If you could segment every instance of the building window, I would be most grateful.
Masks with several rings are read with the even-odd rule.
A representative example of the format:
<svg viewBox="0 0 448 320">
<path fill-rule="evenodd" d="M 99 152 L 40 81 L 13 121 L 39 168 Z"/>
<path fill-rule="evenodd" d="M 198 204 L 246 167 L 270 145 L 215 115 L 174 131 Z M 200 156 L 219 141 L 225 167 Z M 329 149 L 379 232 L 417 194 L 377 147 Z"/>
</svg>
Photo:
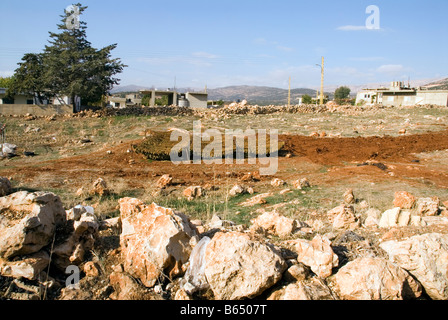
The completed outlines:
<svg viewBox="0 0 448 320">
<path fill-rule="evenodd" d="M 34 104 L 34 100 L 32 99 L 27 99 L 27 104 L 30 105 Z"/>
<path fill-rule="evenodd" d="M 3 98 L 3 104 L 14 104 L 14 99 L 12 98 L 5 98 L 7 97 Z"/>
</svg>

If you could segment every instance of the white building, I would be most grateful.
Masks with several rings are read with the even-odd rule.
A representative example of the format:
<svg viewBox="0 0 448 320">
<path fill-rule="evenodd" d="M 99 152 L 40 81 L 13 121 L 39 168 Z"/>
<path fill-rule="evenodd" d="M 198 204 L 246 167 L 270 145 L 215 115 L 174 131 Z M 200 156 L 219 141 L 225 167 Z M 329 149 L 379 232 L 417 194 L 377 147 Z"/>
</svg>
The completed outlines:
<svg viewBox="0 0 448 320">
<path fill-rule="evenodd" d="M 408 86 L 404 86 L 402 82 L 392 82 L 390 88 L 365 89 L 357 93 L 356 105 L 357 104 L 363 103 L 368 105 L 379 104 L 387 106 L 403 106 L 424 105 L 428 104 L 431 105 L 444 106 L 448 107 L 448 90 L 430 90 L 419 88 L 412 88 Z"/>
</svg>

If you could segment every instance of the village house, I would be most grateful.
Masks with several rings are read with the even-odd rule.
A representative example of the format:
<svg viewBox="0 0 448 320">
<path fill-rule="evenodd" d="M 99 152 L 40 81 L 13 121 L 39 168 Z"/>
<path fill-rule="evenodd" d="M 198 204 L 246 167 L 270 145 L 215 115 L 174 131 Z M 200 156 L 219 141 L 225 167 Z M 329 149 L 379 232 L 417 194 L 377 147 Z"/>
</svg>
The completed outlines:
<svg viewBox="0 0 448 320">
<path fill-rule="evenodd" d="M 448 107 L 448 90 L 430 90 L 423 87 L 413 88 L 404 85 L 403 82 L 392 82 L 390 88 L 364 89 L 357 93 L 356 104 L 365 104 L 369 105 L 378 104 L 386 106 L 402 106 L 425 105 L 429 104 L 431 105 L 444 106 Z"/>
</svg>

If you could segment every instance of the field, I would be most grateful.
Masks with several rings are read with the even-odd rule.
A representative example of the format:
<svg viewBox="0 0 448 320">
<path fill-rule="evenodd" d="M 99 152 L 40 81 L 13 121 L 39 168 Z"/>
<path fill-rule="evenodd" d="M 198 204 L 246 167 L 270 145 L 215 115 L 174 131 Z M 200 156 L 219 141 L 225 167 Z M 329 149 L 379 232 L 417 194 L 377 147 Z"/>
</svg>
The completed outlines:
<svg viewBox="0 0 448 320">
<path fill-rule="evenodd" d="M 344 191 L 351 188 L 356 198 L 355 210 L 374 208 L 383 211 L 393 208 L 394 193 L 398 191 L 407 191 L 417 197 L 438 197 L 442 202 L 448 200 L 448 112 L 442 108 L 417 107 L 413 108 L 364 109 L 343 109 L 316 113 L 225 114 L 207 110 L 191 115 L 104 115 L 89 113 L 82 116 L 57 116 L 49 118 L 23 117 L 1 117 L 0 122 L 6 124 L 5 142 L 17 145 L 17 157 L 0 160 L 0 176 L 9 178 L 15 191 L 23 190 L 32 191 L 41 190 L 50 191 L 60 196 L 67 210 L 79 204 L 93 206 L 99 219 L 119 217 L 118 199 L 125 197 L 136 197 L 148 204 L 154 202 L 161 206 L 173 208 L 186 214 L 192 219 L 199 219 L 207 223 L 216 213 L 223 219 L 248 226 L 261 212 L 275 210 L 285 216 L 302 221 L 310 221 L 342 203 Z M 261 176 L 256 179 L 248 179 L 246 174 L 259 172 L 260 164 L 224 164 L 207 165 L 183 164 L 176 166 L 169 161 L 152 161 L 135 152 L 135 146 L 150 137 L 151 132 L 176 128 L 192 131 L 194 122 L 199 120 L 204 129 L 277 129 L 286 154 L 279 158 L 277 173 L 273 176 Z M 256 195 L 271 192 L 265 202 L 251 206 L 244 206 L 240 204 L 254 196 L 249 194 L 229 196 L 229 190 L 236 184 L 252 187 Z M 87 191 L 98 178 L 103 178 L 111 192 L 104 195 L 91 195 Z M 202 186 L 206 191 L 206 195 L 189 201 L 181 194 L 188 186 Z M 163 174 L 170 174 L 173 178 L 172 185 L 160 190 L 155 184 Z M 384 231 L 365 231 L 358 231 L 373 243 L 377 242 Z M 312 186 L 300 190 L 292 187 L 292 182 L 306 177 Z M 275 187 L 270 184 L 274 178 L 283 179 L 287 185 Z M 410 228 L 407 234 L 417 234 L 424 231 Z M 448 233 L 448 227 L 438 226 L 438 232 Z M 28 157 L 22 155 L 24 151 L 34 152 L 36 156 Z M 332 232 L 331 227 L 327 227 L 319 232 Z M 290 191 L 280 192 L 288 187 Z"/>
<path fill-rule="evenodd" d="M 280 178 L 288 182 L 304 177 L 308 178 L 313 187 L 310 191 L 303 195 L 299 192 L 303 202 L 316 208 L 328 209 L 340 200 L 339 196 L 348 188 L 352 188 L 359 198 L 369 200 L 370 206 L 383 210 L 392 202 L 395 190 L 407 190 L 417 196 L 436 196 L 448 200 L 448 176 L 446 155 L 448 147 L 447 124 L 448 116 L 445 109 L 404 109 L 370 110 L 353 114 L 345 112 L 305 114 L 230 115 L 224 120 L 195 116 L 124 116 L 94 117 L 59 117 L 53 120 L 44 119 L 4 118 L 0 120 L 7 125 L 5 141 L 18 145 L 18 155 L 23 151 L 36 152 L 35 158 L 22 156 L 2 160 L 0 175 L 11 178 L 14 188 L 52 191 L 60 195 L 68 208 L 80 203 L 105 207 L 97 212 L 103 216 L 113 216 L 117 214 L 115 201 L 121 196 L 133 196 L 163 204 L 170 204 L 201 219 L 205 207 L 209 211 L 220 206 L 221 202 L 226 200 L 226 193 L 245 173 L 258 171 L 259 165 L 217 165 L 174 165 L 169 161 L 151 161 L 132 151 L 132 145 L 140 142 L 146 130 L 162 130 L 177 128 L 192 131 L 194 121 L 201 120 L 204 129 L 258 129 L 274 128 L 279 130 L 280 139 L 292 155 L 288 158 L 280 156 L 278 173 L 274 176 L 263 176 L 259 182 L 252 182 L 258 194 L 271 188 L 270 181 L 274 178 Z M 115 193 L 110 199 L 84 199 L 76 195 L 77 190 L 90 185 L 101 176 Z M 207 197 L 190 203 L 178 199 L 183 188 L 189 186 L 211 184 L 219 186 L 219 190 L 211 192 Z M 170 190 L 168 196 L 154 197 L 155 183 L 162 174 L 171 174 L 178 184 Z M 226 208 L 226 215 L 232 218 L 241 208 L 230 203 Z M 371 160 L 382 163 L 385 167 L 362 165 Z M 321 138 L 309 137 L 312 132 L 325 132 L 326 136 Z M 406 129 L 406 134 L 399 134 L 400 129 Z M 275 203 L 284 199 L 273 199 Z"/>
</svg>

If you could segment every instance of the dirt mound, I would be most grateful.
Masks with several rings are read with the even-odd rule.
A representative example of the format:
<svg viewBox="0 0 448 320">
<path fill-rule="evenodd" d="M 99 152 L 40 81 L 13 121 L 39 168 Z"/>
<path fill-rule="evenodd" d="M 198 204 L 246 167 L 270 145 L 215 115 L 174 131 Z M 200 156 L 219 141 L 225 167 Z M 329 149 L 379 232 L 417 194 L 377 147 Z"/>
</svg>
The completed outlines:
<svg viewBox="0 0 448 320">
<path fill-rule="evenodd" d="M 292 152 L 295 156 L 304 157 L 315 163 L 330 165 L 337 165 L 343 162 L 363 162 L 369 160 L 386 161 L 401 161 L 410 162 L 416 158 L 412 154 L 448 149 L 448 131 L 443 131 L 439 132 L 431 132 L 423 134 L 406 136 L 392 137 L 388 136 L 382 137 L 331 138 L 318 138 L 302 136 L 289 136 L 283 135 L 278 138 L 285 142 L 284 149 Z"/>
</svg>

